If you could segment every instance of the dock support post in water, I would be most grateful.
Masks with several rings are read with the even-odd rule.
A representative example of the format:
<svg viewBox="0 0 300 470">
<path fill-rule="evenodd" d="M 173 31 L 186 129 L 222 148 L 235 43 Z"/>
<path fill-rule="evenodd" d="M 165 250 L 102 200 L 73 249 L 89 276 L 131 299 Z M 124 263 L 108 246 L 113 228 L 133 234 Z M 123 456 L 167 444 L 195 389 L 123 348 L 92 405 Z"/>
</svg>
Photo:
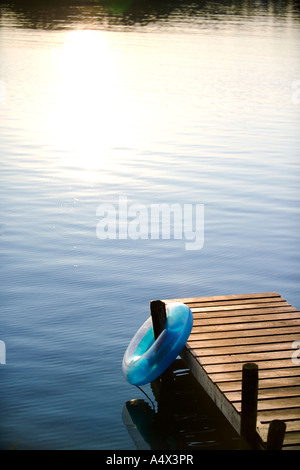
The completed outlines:
<svg viewBox="0 0 300 470">
<path fill-rule="evenodd" d="M 284 437 L 285 435 L 286 425 L 284 421 L 278 420 L 276 419 L 271 422 L 269 428 L 267 440 L 266 450 L 281 450 L 282 448 Z"/>
<path fill-rule="evenodd" d="M 159 300 L 154 300 L 150 302 L 150 308 L 155 340 L 156 340 L 160 334 L 162 332 L 166 322 L 167 317 L 166 316 L 166 310 L 165 303 Z"/>
<path fill-rule="evenodd" d="M 241 416 L 241 426 L 240 430 L 241 438 L 241 448 L 244 449 L 250 448 L 255 449 L 257 446 L 257 434 L 256 430 L 257 414 L 258 383 L 258 366 L 254 363 L 247 363 L 243 365 L 242 378 L 242 393 Z"/>
<path fill-rule="evenodd" d="M 163 404 L 167 402 L 171 393 L 169 387 L 173 380 L 173 374 L 169 367 L 160 377 L 158 377 L 155 381 L 151 383 L 152 390 L 159 404 Z M 166 306 L 164 302 L 160 300 L 151 300 L 150 303 L 150 310 L 151 314 L 154 333 L 155 341 L 163 330 L 167 320 L 166 310 Z"/>
</svg>

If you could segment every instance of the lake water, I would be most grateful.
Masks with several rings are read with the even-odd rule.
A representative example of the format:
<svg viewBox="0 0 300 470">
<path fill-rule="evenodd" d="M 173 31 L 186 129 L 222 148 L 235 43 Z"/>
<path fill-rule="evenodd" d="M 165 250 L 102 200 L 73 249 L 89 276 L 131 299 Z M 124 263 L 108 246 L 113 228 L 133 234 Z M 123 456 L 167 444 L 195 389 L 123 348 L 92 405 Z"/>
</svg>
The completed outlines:
<svg viewBox="0 0 300 470">
<path fill-rule="evenodd" d="M 6 361 L 0 364 L 1 448 L 60 449 L 136 449 L 124 422 L 124 406 L 136 398 L 145 407 L 152 405 L 140 390 L 124 381 L 121 367 L 123 355 L 131 338 L 149 315 L 150 299 L 176 298 L 277 291 L 296 307 L 300 307 L 299 279 L 300 81 L 300 12 L 296 1 L 140 2 L 51 2 L 2 2 L 0 9 L 0 160 L 1 180 L 0 191 L 1 309 L 0 340 L 5 343 Z M 150 207 L 156 204 L 188 208 L 204 207 L 204 222 L 199 225 L 205 243 L 196 249 L 187 249 L 188 233 L 176 238 L 171 227 L 169 237 L 155 239 L 144 231 L 139 234 L 141 215 L 151 217 Z M 207 422 L 205 430 L 213 433 L 197 441 L 200 448 L 226 448 L 226 425 L 203 400 Z M 122 238 L 107 218 L 107 234 L 98 231 L 105 207 L 121 215 L 120 201 L 127 202 L 130 231 Z M 156 406 L 150 385 L 143 389 Z M 185 413 L 183 405 L 177 405 L 177 412 Z"/>
</svg>

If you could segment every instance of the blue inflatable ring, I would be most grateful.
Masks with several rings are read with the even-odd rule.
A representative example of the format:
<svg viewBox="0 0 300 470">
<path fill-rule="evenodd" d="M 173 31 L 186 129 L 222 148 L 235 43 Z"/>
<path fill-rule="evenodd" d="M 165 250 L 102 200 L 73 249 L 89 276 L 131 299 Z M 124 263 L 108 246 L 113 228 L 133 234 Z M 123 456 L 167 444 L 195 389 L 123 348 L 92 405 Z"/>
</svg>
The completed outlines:
<svg viewBox="0 0 300 470">
<path fill-rule="evenodd" d="M 151 315 L 140 328 L 129 344 L 123 358 L 122 368 L 124 376 L 129 383 L 133 385 L 143 385 L 151 382 L 160 376 L 172 363 L 180 353 L 186 342 L 191 332 L 193 321 L 192 313 L 188 306 L 181 303 L 173 302 L 166 305 L 166 312 L 167 320 L 163 330 L 155 341 Z"/>
</svg>

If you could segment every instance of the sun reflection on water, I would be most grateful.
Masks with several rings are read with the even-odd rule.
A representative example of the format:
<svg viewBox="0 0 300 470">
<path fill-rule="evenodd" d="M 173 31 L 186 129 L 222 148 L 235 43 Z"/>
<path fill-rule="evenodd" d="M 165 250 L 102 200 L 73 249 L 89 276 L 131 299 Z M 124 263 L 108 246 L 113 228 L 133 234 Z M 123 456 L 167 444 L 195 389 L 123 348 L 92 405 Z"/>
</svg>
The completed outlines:
<svg viewBox="0 0 300 470">
<path fill-rule="evenodd" d="M 63 46 L 59 53 L 59 59 L 56 80 L 56 99 L 55 108 L 52 118 L 52 127 L 56 146 L 72 153 L 72 165 L 88 171 L 105 169 L 112 163 L 109 159 L 109 149 L 123 145 L 128 135 L 128 124 L 132 121 L 133 107 L 125 106 L 124 101 L 125 97 L 122 88 L 122 79 L 111 41 L 107 36 L 108 33 L 89 30 L 78 30 L 67 33 Z"/>
</svg>

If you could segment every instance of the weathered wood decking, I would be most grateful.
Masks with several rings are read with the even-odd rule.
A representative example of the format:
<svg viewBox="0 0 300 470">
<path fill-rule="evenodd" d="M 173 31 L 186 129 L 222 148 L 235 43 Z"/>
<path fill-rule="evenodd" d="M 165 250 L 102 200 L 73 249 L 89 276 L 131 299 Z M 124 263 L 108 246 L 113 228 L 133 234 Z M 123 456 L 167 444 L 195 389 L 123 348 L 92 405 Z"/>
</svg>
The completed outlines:
<svg viewBox="0 0 300 470">
<path fill-rule="evenodd" d="M 300 449 L 300 354 L 295 341 L 300 341 L 300 312 L 277 293 L 257 293 L 255 294 L 163 300 L 167 303 L 174 300 L 186 303 L 192 310 L 194 322 L 190 337 L 181 355 L 194 375 L 236 430 L 240 432 L 241 408 L 242 368 L 244 363 L 253 362 L 257 364 L 259 369 L 259 382 L 257 412 L 257 430 L 261 446 L 265 445 L 270 422 L 275 419 L 283 420 L 287 425 L 282 449 Z"/>
</svg>

